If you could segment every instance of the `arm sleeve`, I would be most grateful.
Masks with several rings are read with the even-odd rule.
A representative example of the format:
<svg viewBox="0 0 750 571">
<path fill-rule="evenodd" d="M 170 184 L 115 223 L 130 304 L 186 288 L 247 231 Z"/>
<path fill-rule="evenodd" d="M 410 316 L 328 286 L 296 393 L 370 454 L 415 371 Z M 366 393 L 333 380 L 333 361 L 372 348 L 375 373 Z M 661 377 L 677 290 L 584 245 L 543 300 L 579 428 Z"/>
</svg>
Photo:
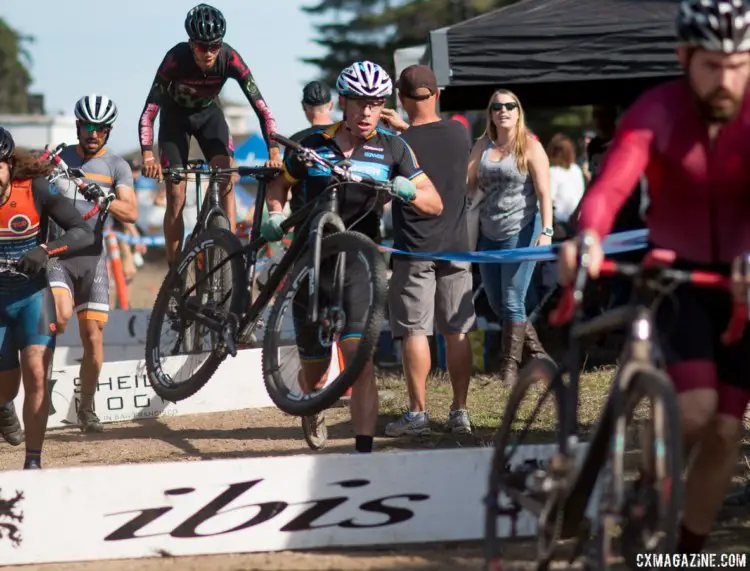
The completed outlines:
<svg viewBox="0 0 750 571">
<path fill-rule="evenodd" d="M 401 136 L 392 138 L 393 144 L 393 154 L 396 170 L 396 174 L 409 179 L 413 181 L 424 174 L 417 160 L 416 156 L 411 148 Z"/>
<path fill-rule="evenodd" d="M 171 70 L 176 66 L 174 49 L 167 53 L 159 67 L 149 92 L 139 120 L 139 139 L 142 152 L 153 149 L 154 137 L 154 125 L 155 119 L 160 109 L 160 104 L 162 96 L 166 92 L 171 81 Z"/>
<path fill-rule="evenodd" d="M 593 230 L 602 238 L 608 235 L 611 231 L 618 213 L 635 189 L 640 177 L 644 172 L 650 160 L 656 122 L 663 113 L 647 99 L 641 99 L 628 110 L 617 129 L 613 142 L 604 155 L 600 171 L 583 197 L 581 204 L 579 223 L 579 230 Z"/>
<path fill-rule="evenodd" d="M 228 75 L 236 79 L 240 86 L 242 91 L 250 103 L 258 118 L 263 136 L 269 149 L 279 147 L 278 143 L 271 141 L 269 136 L 276 131 L 276 124 L 275 119 L 270 109 L 263 98 L 260 91 L 250 70 L 241 57 L 234 49 L 230 48 L 228 71 Z"/>
<path fill-rule="evenodd" d="M 32 190 L 36 201 L 41 207 L 42 216 L 49 216 L 65 233 L 59 238 L 46 244 L 50 258 L 62 255 L 69 255 L 93 245 L 95 240 L 95 236 L 74 207 L 72 202 L 53 189 L 44 177 L 35 178 L 32 184 Z"/>
</svg>

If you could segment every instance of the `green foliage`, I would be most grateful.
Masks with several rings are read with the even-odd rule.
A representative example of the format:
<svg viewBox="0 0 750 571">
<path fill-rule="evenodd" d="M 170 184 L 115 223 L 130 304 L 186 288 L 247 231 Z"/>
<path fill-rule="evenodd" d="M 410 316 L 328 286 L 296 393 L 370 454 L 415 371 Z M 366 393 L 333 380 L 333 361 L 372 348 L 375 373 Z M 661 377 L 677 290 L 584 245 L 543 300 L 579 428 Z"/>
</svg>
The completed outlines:
<svg viewBox="0 0 750 571">
<path fill-rule="evenodd" d="M 23 36 L 11 28 L 4 20 L 0 17 L 0 113 L 24 113 L 28 111 L 28 98 L 27 89 L 32 80 L 27 67 L 31 63 L 29 55 L 23 44 L 33 41 L 31 37 Z"/>
</svg>

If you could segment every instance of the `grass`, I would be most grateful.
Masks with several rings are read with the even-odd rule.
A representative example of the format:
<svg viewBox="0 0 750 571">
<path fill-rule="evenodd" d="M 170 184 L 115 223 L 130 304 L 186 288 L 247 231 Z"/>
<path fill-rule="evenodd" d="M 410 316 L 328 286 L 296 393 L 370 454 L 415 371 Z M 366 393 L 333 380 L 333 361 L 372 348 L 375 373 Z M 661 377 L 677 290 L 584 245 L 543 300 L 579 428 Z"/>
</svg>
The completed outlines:
<svg viewBox="0 0 750 571">
<path fill-rule="evenodd" d="M 456 437 L 445 432 L 444 427 L 452 399 L 452 388 L 447 373 L 437 372 L 429 376 L 427 391 L 427 409 L 430 414 L 432 435 L 416 439 L 409 439 L 409 448 L 416 444 L 426 448 L 463 446 L 470 445 L 488 445 L 499 425 L 510 394 L 510 388 L 500 383 L 496 374 L 475 374 L 471 379 L 468 403 L 474 434 L 470 437 Z M 582 375 L 579 405 L 579 418 L 584 430 L 594 424 L 598 419 L 615 372 L 614 366 L 597 368 Z M 381 394 L 380 413 L 382 421 L 389 422 L 399 417 L 408 407 L 408 400 L 404 378 L 400 372 L 381 372 L 377 378 Z M 535 435 L 532 440 L 530 436 L 527 442 L 554 442 L 558 419 L 551 409 L 551 405 L 545 405 L 538 419 L 531 427 Z M 522 411 L 528 413 L 536 403 L 532 398 L 524 400 Z M 393 447 L 399 448 L 406 447 L 398 439 L 393 441 Z M 521 423 L 525 418 L 523 414 L 519 418 Z"/>
</svg>

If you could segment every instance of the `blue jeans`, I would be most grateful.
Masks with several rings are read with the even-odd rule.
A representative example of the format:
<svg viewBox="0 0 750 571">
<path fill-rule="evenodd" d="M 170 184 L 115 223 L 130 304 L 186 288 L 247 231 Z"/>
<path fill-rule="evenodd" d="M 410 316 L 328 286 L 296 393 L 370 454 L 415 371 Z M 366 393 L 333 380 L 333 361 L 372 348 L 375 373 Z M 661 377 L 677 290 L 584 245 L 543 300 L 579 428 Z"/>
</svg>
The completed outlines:
<svg viewBox="0 0 750 571">
<path fill-rule="evenodd" d="M 527 317 L 525 305 L 526 294 L 532 277 L 536 262 L 522 262 L 518 263 L 479 264 L 482 281 L 490 306 L 496 315 L 504 320 L 509 320 L 513 322 L 525 322 Z M 479 251 L 512 249 L 533 246 L 541 232 L 541 217 L 538 213 L 534 219 L 517 233 L 501 240 L 492 240 L 480 234 L 478 246 Z"/>
</svg>

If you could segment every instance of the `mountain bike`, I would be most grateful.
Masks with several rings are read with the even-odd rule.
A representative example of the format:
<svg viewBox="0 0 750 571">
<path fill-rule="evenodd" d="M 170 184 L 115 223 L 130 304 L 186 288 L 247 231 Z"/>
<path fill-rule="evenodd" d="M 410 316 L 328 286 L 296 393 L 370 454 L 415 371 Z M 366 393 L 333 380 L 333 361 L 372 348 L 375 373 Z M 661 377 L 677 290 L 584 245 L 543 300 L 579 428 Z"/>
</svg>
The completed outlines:
<svg viewBox="0 0 750 571">
<path fill-rule="evenodd" d="M 538 523 L 537 570 L 547 570 L 561 540 L 576 539 L 571 562 L 588 548 L 584 561 L 586 570 L 600 571 L 612 568 L 618 549 L 628 565 L 635 570 L 637 553 L 674 553 L 678 537 L 678 516 L 683 502 L 683 445 L 680 416 L 674 389 L 663 371 L 663 359 L 654 334 L 654 313 L 658 303 L 681 283 L 704 288 L 729 289 L 729 280 L 720 274 L 672 269 L 675 253 L 653 249 L 639 265 L 603 261 L 601 276 L 621 276 L 632 280 L 634 287 L 631 303 L 582 322 L 581 302 L 587 279 L 588 241 L 584 240 L 580 253 L 578 271 L 573 286 L 565 289 L 561 301 L 550 317 L 554 326 L 570 322 L 568 355 L 559 370 L 548 360 L 534 360 L 519 373 L 518 381 L 511 392 L 499 429 L 494 438 L 494 450 L 485 505 L 485 559 L 488 571 L 500 569 L 500 552 L 497 536 L 499 518 L 510 518 L 510 535 L 516 535 L 518 516 L 525 509 Z M 579 431 L 578 411 L 581 341 L 591 335 L 625 326 L 627 335 L 611 390 L 582 462 L 576 462 L 575 453 Z M 521 461 L 517 453 L 535 421 L 542 418 L 557 430 L 557 449 L 548 462 Z M 640 435 L 642 457 L 638 460 L 640 477 L 628 487 L 625 478 L 626 430 L 645 426 Z M 734 303 L 731 322 L 722 338 L 726 344 L 740 340 L 747 320 L 747 304 Z M 598 482 L 600 490 L 595 526 L 586 515 L 586 508 Z M 551 411 L 546 419 L 542 413 L 542 407 L 550 396 Z M 523 398 L 532 397 L 532 403 L 524 407 Z"/>
<path fill-rule="evenodd" d="M 258 253 L 268 242 L 260 236 L 262 208 L 256 208 L 249 243 L 243 247 L 237 237 L 226 231 L 211 229 L 199 235 L 192 246 L 170 272 L 157 298 L 150 322 L 146 358 L 150 381 L 156 393 L 170 401 L 181 400 L 194 394 L 204 386 L 227 355 L 236 356 L 238 343 L 253 336 L 265 309 L 270 307 L 263 337 L 262 366 L 265 385 L 272 400 L 282 411 L 299 416 L 314 414 L 333 405 L 356 380 L 374 352 L 384 317 L 386 297 L 386 264 L 374 241 L 363 234 L 348 230 L 339 214 L 340 188 L 352 183 L 373 188 L 373 206 L 386 194 L 392 194 L 393 186 L 358 174 L 345 164 L 334 163 L 280 135 L 272 135 L 274 139 L 296 153 L 297 158 L 331 178 L 332 182 L 317 199 L 303 206 L 282 224 L 283 231 L 295 230 L 294 239 L 256 296 L 252 295 Z M 358 301 L 358 307 L 365 307 L 361 335 L 354 357 L 336 373 L 330 373 L 327 384 L 308 392 L 301 389 L 300 377 L 305 356 L 294 356 L 293 350 L 313 346 L 323 364 L 334 365 L 333 355 L 347 329 L 345 287 L 356 280 L 363 285 L 356 291 L 366 297 Z M 161 348 L 157 335 L 169 316 L 169 303 L 177 309 L 178 331 L 196 321 L 220 337 L 204 364 L 195 370 L 178 364 L 179 381 L 164 369 L 164 358 L 175 353 Z M 194 293 L 196 286 L 186 288 L 181 277 L 184 269 L 198 257 L 210 251 L 221 252 L 222 262 L 210 270 L 212 274 L 225 265 L 230 268 L 232 288 L 220 304 L 202 303 Z M 257 205 L 265 204 L 265 184 L 258 190 Z M 292 326 L 282 327 L 286 316 L 291 316 Z"/>
</svg>

